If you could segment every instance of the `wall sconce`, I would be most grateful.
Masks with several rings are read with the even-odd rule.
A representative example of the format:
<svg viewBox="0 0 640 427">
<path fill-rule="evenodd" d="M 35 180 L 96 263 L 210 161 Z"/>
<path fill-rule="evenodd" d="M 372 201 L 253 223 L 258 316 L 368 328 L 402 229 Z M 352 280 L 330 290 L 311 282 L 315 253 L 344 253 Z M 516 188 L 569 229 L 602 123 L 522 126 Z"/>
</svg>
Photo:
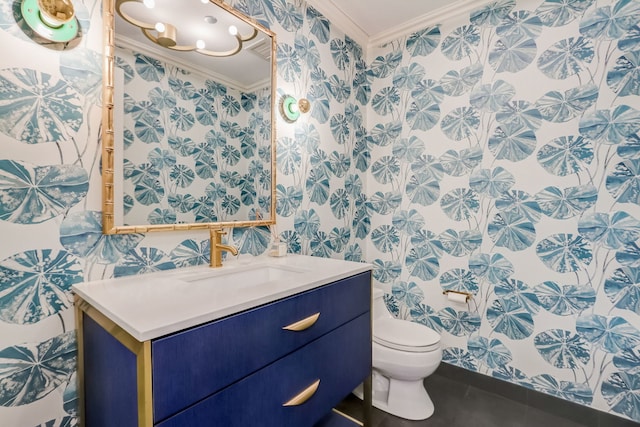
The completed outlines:
<svg viewBox="0 0 640 427">
<path fill-rule="evenodd" d="M 293 96 L 289 95 L 284 95 L 280 100 L 279 106 L 280 112 L 284 120 L 288 123 L 293 123 L 300 117 L 301 113 L 307 113 L 310 109 L 310 102 L 305 98 L 301 98 L 300 100 L 296 100 Z"/>
<path fill-rule="evenodd" d="M 23 0 L 21 7 L 22 16 L 29 27 L 40 36 L 50 41 L 57 42 L 68 42 L 77 36 L 79 27 L 75 14 L 74 7 L 70 0 Z"/>
<path fill-rule="evenodd" d="M 241 51 L 243 47 L 243 43 L 254 39 L 258 34 L 257 28 L 252 28 L 252 32 L 248 35 L 240 35 L 238 28 L 234 25 L 228 26 L 228 32 L 231 37 L 235 38 L 237 44 L 234 48 L 224 51 L 216 51 L 207 49 L 205 41 L 199 39 L 188 45 L 177 45 L 177 38 L 178 30 L 175 25 L 167 22 L 159 22 L 151 23 L 145 22 L 126 13 L 122 7 L 125 3 L 131 2 L 144 4 L 149 11 L 149 15 L 153 15 L 152 11 L 156 6 L 156 0 L 116 0 L 115 9 L 119 16 L 128 23 L 141 29 L 142 33 L 152 42 L 165 48 L 177 51 L 187 52 L 194 51 L 201 54 L 213 57 L 226 57 L 234 55 Z M 209 24 L 215 24 L 217 20 L 211 16 L 206 16 L 202 19 Z M 202 4 L 208 4 L 210 0 L 203 0 Z M 191 23 L 187 22 L 180 25 L 188 25 Z"/>
</svg>

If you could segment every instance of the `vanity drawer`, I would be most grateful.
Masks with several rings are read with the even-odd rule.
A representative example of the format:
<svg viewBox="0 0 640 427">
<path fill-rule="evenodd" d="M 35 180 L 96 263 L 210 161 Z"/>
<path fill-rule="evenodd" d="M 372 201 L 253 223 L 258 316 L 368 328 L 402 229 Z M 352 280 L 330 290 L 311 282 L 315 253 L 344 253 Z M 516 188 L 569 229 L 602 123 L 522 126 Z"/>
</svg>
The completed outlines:
<svg viewBox="0 0 640 427">
<path fill-rule="evenodd" d="M 334 329 L 370 310 L 371 293 L 371 278 L 369 271 L 315 289 L 216 321 L 152 341 L 152 360 L 154 419 L 156 423 L 205 398 L 299 348 Z M 301 331 L 290 331 L 282 328 L 320 313 L 313 325 Z"/>
<path fill-rule="evenodd" d="M 158 427 L 219 426 L 232 427 L 310 427 L 327 414 L 327 408 L 333 407 L 362 381 L 370 372 L 371 358 L 370 314 L 366 313 L 248 377 L 160 423 Z M 320 379 L 317 389 L 304 403 L 291 406 L 282 406 L 286 402 Z"/>
</svg>

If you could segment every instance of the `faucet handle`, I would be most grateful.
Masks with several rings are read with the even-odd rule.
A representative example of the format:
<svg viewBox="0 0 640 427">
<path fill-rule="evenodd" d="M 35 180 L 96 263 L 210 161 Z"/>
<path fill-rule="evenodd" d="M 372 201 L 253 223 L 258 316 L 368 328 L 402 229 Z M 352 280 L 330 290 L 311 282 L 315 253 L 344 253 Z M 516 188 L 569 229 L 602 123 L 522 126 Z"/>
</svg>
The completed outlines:
<svg viewBox="0 0 640 427">
<path fill-rule="evenodd" d="M 227 232 L 220 228 L 210 228 L 210 235 L 213 239 L 214 236 L 222 236 L 227 234 Z"/>
</svg>

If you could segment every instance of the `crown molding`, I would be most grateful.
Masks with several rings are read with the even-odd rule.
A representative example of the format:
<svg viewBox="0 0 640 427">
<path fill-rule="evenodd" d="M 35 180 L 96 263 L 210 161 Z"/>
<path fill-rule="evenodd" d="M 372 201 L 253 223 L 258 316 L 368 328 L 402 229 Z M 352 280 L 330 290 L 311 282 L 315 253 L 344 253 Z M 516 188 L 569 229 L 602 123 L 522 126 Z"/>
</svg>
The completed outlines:
<svg viewBox="0 0 640 427">
<path fill-rule="evenodd" d="M 122 48 L 129 49 L 166 62 L 177 67 L 196 74 L 205 79 L 212 79 L 229 87 L 246 93 L 250 93 L 261 89 L 271 84 L 270 78 L 253 83 L 251 86 L 247 86 L 229 76 L 214 72 L 210 69 L 205 69 L 194 64 L 181 63 L 171 56 L 171 50 L 153 47 L 130 38 L 120 35 L 115 35 L 115 45 Z"/>
<path fill-rule="evenodd" d="M 459 0 L 453 2 L 449 5 L 436 9 L 426 14 L 417 17 L 388 30 L 377 34 L 369 38 L 367 45 L 367 51 L 382 46 L 387 43 L 428 27 L 438 25 L 447 20 L 463 14 L 468 13 L 496 0 Z"/>
<path fill-rule="evenodd" d="M 490 3 L 496 0 L 454 0 L 450 5 L 439 8 L 385 31 L 372 35 L 368 34 L 340 9 L 335 0 L 307 0 L 308 4 L 320 12 L 334 25 L 340 29 L 346 34 L 360 44 L 364 51 L 365 59 L 369 61 L 369 51 L 397 39 L 430 26 L 437 25 L 446 20 L 471 11 Z"/>
<path fill-rule="evenodd" d="M 324 15 L 330 22 L 359 44 L 365 51 L 371 37 L 365 31 L 340 9 L 335 0 L 307 0 L 307 4 L 314 8 Z"/>
</svg>

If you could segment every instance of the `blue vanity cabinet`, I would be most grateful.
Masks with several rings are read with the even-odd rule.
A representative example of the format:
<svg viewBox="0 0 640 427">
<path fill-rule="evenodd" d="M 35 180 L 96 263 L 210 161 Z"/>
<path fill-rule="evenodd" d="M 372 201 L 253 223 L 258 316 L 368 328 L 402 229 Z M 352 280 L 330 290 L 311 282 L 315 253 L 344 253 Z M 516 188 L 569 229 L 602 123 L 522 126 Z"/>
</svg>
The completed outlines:
<svg viewBox="0 0 640 427">
<path fill-rule="evenodd" d="M 371 272 L 367 271 L 335 282 L 220 319 L 148 341 L 138 342 L 86 302 L 78 298 L 77 307 L 80 334 L 79 353 L 83 400 L 82 418 L 86 427 L 178 427 L 201 426 L 311 427 L 324 418 L 334 406 L 369 375 L 371 367 Z"/>
<path fill-rule="evenodd" d="M 152 341 L 154 395 L 154 420 L 162 420 L 192 404 L 239 380 L 364 313 L 370 311 L 370 273 L 363 273 L 313 290 L 249 310 L 220 320 Z M 283 328 L 316 314 L 317 318 L 311 326 L 301 331 L 292 331 Z M 185 349 L 189 351 L 188 363 L 176 363 L 177 360 L 185 360 Z"/>
<path fill-rule="evenodd" d="M 210 426 L 241 427 L 251 426 L 272 427 L 299 426 L 312 426 L 324 416 L 368 375 L 370 367 L 366 365 L 371 357 L 367 342 L 367 334 L 362 334 L 370 323 L 369 314 L 365 313 L 357 318 L 234 384 L 159 424 L 158 427 Z M 298 404 L 288 402 L 307 390 L 307 395 L 300 398 L 303 402 Z"/>
</svg>

